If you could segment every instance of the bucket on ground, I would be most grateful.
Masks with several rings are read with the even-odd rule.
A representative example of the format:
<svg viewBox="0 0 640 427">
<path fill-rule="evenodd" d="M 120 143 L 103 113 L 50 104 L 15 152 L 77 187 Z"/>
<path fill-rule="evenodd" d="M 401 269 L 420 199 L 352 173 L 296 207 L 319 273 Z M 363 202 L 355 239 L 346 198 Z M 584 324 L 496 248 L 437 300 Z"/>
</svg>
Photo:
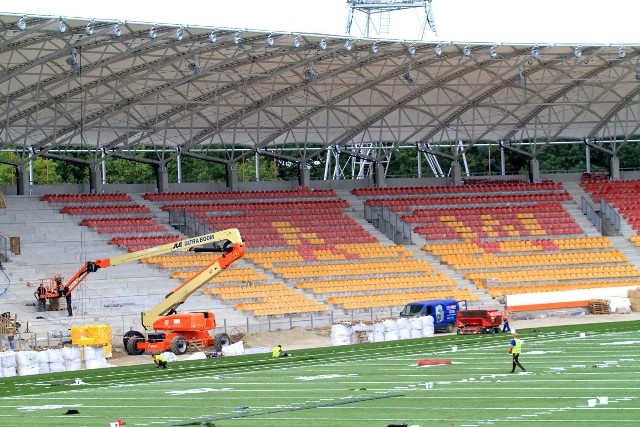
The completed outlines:
<svg viewBox="0 0 640 427">
<path fill-rule="evenodd" d="M 588 405 L 588 407 L 595 407 L 597 402 L 597 400 L 595 399 L 588 399 L 587 403 Z"/>
</svg>

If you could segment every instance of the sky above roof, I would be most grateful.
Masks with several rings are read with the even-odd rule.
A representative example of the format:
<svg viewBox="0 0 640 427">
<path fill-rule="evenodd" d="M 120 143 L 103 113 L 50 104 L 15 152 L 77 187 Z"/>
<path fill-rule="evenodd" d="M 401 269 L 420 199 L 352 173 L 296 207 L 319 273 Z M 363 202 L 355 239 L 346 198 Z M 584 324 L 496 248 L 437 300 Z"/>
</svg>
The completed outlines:
<svg viewBox="0 0 640 427">
<path fill-rule="evenodd" d="M 435 33 L 427 26 L 423 32 L 426 14 L 424 8 L 420 7 L 392 13 L 388 31 L 381 34 L 374 27 L 369 27 L 369 37 L 440 42 L 453 42 L 522 44 L 564 44 L 639 45 L 640 39 L 635 30 L 636 20 L 640 13 L 640 2 L 631 0 L 609 0 L 605 2 L 590 0 L 540 0 L 524 2 L 509 0 L 432 0 L 431 10 L 436 29 Z M 152 2 L 124 0 L 93 1 L 62 0 L 54 2 L 49 0 L 21 0 L 0 5 L 0 13 L 53 16 L 206 27 L 238 28 L 279 32 L 295 32 L 334 35 L 345 35 L 350 8 L 347 0 L 252 0 L 232 1 L 218 0 L 203 2 Z M 350 34 L 355 37 L 364 36 L 366 27 L 364 12 L 355 11 Z M 376 27 L 380 27 L 381 14 L 373 16 Z M 401 0 L 380 0 L 397 3 Z"/>
</svg>

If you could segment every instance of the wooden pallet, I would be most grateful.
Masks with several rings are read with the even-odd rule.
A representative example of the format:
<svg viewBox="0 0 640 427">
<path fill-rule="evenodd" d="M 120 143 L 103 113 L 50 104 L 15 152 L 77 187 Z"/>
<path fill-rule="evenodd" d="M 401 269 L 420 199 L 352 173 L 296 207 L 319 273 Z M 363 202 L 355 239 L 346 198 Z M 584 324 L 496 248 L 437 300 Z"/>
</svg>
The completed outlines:
<svg viewBox="0 0 640 427">
<path fill-rule="evenodd" d="M 588 300 L 588 311 L 592 314 L 611 314 L 610 304 L 609 300 L 601 299 Z"/>
</svg>

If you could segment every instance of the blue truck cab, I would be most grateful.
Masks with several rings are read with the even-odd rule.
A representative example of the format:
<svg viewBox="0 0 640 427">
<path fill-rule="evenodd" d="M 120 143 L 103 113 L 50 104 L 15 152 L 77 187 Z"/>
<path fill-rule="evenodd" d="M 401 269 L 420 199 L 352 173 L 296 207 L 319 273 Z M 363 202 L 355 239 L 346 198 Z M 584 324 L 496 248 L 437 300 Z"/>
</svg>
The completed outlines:
<svg viewBox="0 0 640 427">
<path fill-rule="evenodd" d="M 413 302 L 406 305 L 400 313 L 400 317 L 406 317 L 431 316 L 434 318 L 434 330 L 441 332 L 453 332 L 456 326 L 456 315 L 458 311 L 467 308 L 466 301 L 458 301 L 451 299 L 444 299 L 442 300 L 432 300 Z"/>
</svg>

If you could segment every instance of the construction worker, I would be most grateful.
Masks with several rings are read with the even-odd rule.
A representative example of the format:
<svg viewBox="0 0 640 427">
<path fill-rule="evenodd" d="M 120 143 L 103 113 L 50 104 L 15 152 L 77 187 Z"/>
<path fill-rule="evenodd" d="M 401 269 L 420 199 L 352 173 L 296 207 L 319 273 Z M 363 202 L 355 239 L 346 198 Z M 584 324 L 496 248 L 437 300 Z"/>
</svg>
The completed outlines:
<svg viewBox="0 0 640 427">
<path fill-rule="evenodd" d="M 43 283 L 40 283 L 38 290 L 37 288 L 38 306 L 38 312 L 42 312 L 46 311 L 46 299 L 47 291 Z"/>
<path fill-rule="evenodd" d="M 278 345 L 274 347 L 273 346 L 272 357 L 276 358 L 281 357 L 287 357 L 288 355 L 287 353 L 282 351 L 282 346 L 280 345 Z"/>
<path fill-rule="evenodd" d="M 73 316 L 72 305 L 72 293 L 67 285 L 62 290 L 62 295 L 64 295 L 67 307 L 68 314 L 68 318 Z"/>
<path fill-rule="evenodd" d="M 162 353 L 160 354 L 152 355 L 155 364 L 157 369 L 159 368 L 166 369 L 167 367 L 167 358 Z"/>
<path fill-rule="evenodd" d="M 511 316 L 511 311 L 509 310 L 507 305 L 504 305 L 503 312 L 502 310 L 503 323 L 504 325 L 502 331 L 503 332 L 511 331 L 510 325 L 509 324 L 509 320 Z"/>
<path fill-rule="evenodd" d="M 514 373 L 516 366 L 520 368 L 522 372 L 527 372 L 523 365 L 519 361 L 519 357 L 522 352 L 522 346 L 521 341 L 518 337 L 518 335 L 515 330 L 512 333 L 512 339 L 510 342 L 510 346 L 508 351 L 512 356 L 512 368 L 511 373 Z"/>
</svg>

